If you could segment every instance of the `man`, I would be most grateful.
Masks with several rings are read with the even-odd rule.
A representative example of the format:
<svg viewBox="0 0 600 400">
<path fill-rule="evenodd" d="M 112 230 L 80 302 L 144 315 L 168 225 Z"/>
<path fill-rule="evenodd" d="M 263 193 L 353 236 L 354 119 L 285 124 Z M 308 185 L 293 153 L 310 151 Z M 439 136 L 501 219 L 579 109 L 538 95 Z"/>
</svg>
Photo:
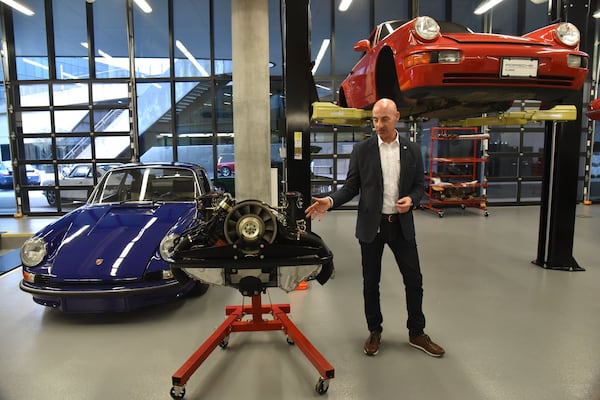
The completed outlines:
<svg viewBox="0 0 600 400">
<path fill-rule="evenodd" d="M 311 199 L 315 201 L 306 210 L 306 215 L 313 219 L 318 217 L 320 221 L 327 210 L 338 207 L 360 194 L 355 234 L 361 246 L 364 306 L 369 335 L 363 347 L 364 353 L 371 356 L 378 355 L 381 340 L 383 318 L 381 313 L 379 289 L 382 257 L 385 243 L 391 249 L 404 280 L 408 316 L 409 344 L 435 357 L 442 357 L 446 351 L 436 344 L 424 333 L 425 319 L 422 309 L 422 278 L 417 250 L 412 209 L 418 205 L 424 193 L 424 169 L 420 149 L 408 140 L 399 136 L 395 128 L 400 116 L 393 100 L 381 99 L 375 103 L 372 112 L 372 121 L 377 135 L 355 145 L 351 157 L 345 185 L 329 197 Z"/>
</svg>

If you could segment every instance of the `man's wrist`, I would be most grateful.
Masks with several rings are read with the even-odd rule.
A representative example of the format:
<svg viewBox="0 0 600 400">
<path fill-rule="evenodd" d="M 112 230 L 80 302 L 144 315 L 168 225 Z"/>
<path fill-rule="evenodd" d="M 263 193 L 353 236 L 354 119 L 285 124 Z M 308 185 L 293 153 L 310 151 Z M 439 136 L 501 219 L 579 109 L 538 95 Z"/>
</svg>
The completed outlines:
<svg viewBox="0 0 600 400">
<path fill-rule="evenodd" d="M 333 203 L 334 205 L 332 197 L 328 196 L 327 195 L 327 199 L 328 199 L 330 204 L 329 209 L 332 209 L 333 207 Z"/>
</svg>

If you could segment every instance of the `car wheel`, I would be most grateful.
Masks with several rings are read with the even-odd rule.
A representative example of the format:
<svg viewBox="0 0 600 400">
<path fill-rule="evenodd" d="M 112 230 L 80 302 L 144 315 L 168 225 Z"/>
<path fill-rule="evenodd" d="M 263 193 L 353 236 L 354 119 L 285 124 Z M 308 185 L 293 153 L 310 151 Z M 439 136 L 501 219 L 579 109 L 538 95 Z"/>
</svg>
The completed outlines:
<svg viewBox="0 0 600 400">
<path fill-rule="evenodd" d="M 187 295 L 190 297 L 199 297 L 205 294 L 209 288 L 209 284 L 203 283 L 205 282 L 196 281 L 194 286 Z"/>
<path fill-rule="evenodd" d="M 51 206 L 55 206 L 57 203 L 56 195 L 56 191 L 50 190 L 48 192 L 47 190 L 45 194 L 48 204 Z"/>
<path fill-rule="evenodd" d="M 376 94 L 377 100 L 384 98 L 393 99 L 398 107 L 402 104 L 402 97 L 398 82 L 398 78 L 391 49 L 386 48 L 381 51 L 376 68 Z"/>
<path fill-rule="evenodd" d="M 221 169 L 221 175 L 227 177 L 231 175 L 232 173 L 231 169 L 229 167 L 223 166 Z"/>
</svg>

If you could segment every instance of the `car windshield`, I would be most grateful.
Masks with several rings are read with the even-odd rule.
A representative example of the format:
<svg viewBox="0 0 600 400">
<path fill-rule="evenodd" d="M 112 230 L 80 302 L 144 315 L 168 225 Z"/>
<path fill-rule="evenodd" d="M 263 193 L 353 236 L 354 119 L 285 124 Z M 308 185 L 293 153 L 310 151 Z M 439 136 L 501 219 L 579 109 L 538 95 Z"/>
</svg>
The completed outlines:
<svg viewBox="0 0 600 400">
<path fill-rule="evenodd" d="M 171 167 L 142 167 L 116 169 L 107 173 L 90 197 L 89 204 L 96 204 L 133 202 L 192 201 L 201 193 L 193 171 L 185 168 Z"/>
</svg>

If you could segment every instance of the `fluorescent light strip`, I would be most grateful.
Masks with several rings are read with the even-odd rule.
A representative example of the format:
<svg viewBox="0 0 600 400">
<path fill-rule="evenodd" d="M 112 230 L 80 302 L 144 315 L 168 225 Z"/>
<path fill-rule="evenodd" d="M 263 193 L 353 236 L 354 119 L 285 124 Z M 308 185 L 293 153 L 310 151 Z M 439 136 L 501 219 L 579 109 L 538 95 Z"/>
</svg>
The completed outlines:
<svg viewBox="0 0 600 400">
<path fill-rule="evenodd" d="M 176 41 L 176 46 L 188 59 L 201 74 L 203 76 L 209 76 L 209 74 L 198 62 L 181 41 L 177 40 Z"/>
<path fill-rule="evenodd" d="M 24 14 L 28 16 L 33 16 L 35 12 L 25 6 L 13 0 L 0 0 L 3 3 Z"/>
<path fill-rule="evenodd" d="M 600 10 L 597 10 L 592 16 L 597 19 L 600 18 Z"/>
<path fill-rule="evenodd" d="M 479 15 L 480 15 L 488 11 L 503 1 L 504 0 L 484 0 L 483 2 L 479 4 L 479 6 L 475 9 L 474 14 Z"/>
<path fill-rule="evenodd" d="M 330 43 L 330 39 L 324 39 L 322 43 L 319 51 L 316 58 L 315 63 L 311 71 L 313 75 L 314 75 L 318 68 L 328 48 Z"/>
<path fill-rule="evenodd" d="M 352 2 L 352 0 L 341 0 L 338 10 L 342 12 L 347 11 Z"/>
<path fill-rule="evenodd" d="M 151 13 L 152 11 L 152 9 L 148 2 L 145 0 L 134 0 L 135 4 L 145 13 Z"/>
</svg>

